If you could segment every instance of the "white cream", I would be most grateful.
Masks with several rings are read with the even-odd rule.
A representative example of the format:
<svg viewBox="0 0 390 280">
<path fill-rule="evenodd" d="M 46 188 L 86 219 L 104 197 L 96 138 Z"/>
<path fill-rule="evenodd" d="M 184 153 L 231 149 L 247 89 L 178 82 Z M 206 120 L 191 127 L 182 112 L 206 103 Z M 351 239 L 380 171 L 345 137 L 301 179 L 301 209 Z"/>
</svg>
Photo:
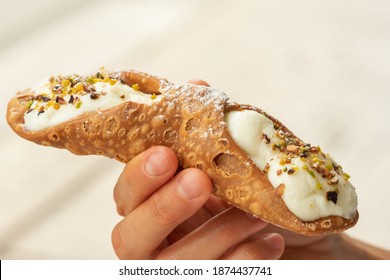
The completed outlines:
<svg viewBox="0 0 390 280">
<path fill-rule="evenodd" d="M 96 99 L 91 99 L 90 94 L 79 95 L 75 94 L 74 96 L 79 96 L 81 103 L 79 107 L 68 103 L 71 95 L 66 95 L 64 98 L 67 104 L 61 105 L 57 110 L 52 106 L 48 107 L 43 114 L 38 114 L 38 110 L 40 106 L 45 106 L 45 102 L 34 101 L 30 107 L 37 109 L 25 114 L 24 118 L 26 130 L 34 131 L 38 131 L 64 122 L 87 113 L 95 111 L 101 111 L 112 108 L 122 103 L 129 101 L 146 104 L 151 104 L 160 100 L 161 96 L 157 95 L 152 98 L 152 95 L 143 93 L 127 85 L 123 84 L 118 81 L 113 86 L 108 82 L 98 82 L 94 84 L 97 93 L 104 92 L 107 94 L 98 96 L 100 97 Z M 51 92 L 47 83 L 36 87 L 36 88 L 32 90 L 38 94 L 46 94 L 50 96 Z"/>
<path fill-rule="evenodd" d="M 281 163 L 281 160 L 285 157 L 285 153 L 277 149 L 272 148 L 274 144 L 280 143 L 281 138 L 275 134 L 275 130 L 273 122 L 264 115 L 254 111 L 247 110 L 228 112 L 225 116 L 229 132 L 238 145 L 246 152 L 261 170 L 265 170 L 268 163 L 270 167 L 266 173 L 272 185 L 276 188 L 282 184 L 285 186 L 283 191 L 282 198 L 291 212 L 304 221 L 312 221 L 324 217 L 333 215 L 340 216 L 347 218 L 352 218 L 356 211 L 357 207 L 357 196 L 354 188 L 349 181 L 335 172 L 339 180 L 337 184 L 327 184 L 328 179 L 324 178 L 299 157 L 292 158 L 290 163 Z M 335 191 L 336 188 L 338 190 L 337 203 L 327 199 L 327 192 Z M 283 171 L 292 168 L 295 170 L 293 174 Z M 268 140 L 263 142 L 263 134 L 267 134 Z M 321 152 L 319 156 L 323 157 Z M 327 158 L 328 161 L 332 160 Z"/>
</svg>

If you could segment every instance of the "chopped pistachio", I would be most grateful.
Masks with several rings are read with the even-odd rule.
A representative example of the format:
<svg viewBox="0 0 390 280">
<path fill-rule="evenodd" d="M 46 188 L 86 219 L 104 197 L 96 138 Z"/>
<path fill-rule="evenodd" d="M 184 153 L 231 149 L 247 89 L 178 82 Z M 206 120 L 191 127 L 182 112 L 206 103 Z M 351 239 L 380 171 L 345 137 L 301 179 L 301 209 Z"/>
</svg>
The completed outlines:
<svg viewBox="0 0 390 280">
<path fill-rule="evenodd" d="M 330 171 L 333 169 L 333 165 L 330 163 L 326 165 L 326 169 Z"/>
<path fill-rule="evenodd" d="M 63 87 L 67 87 L 71 85 L 71 83 L 68 79 L 64 79 L 61 83 L 61 84 Z"/>
<path fill-rule="evenodd" d="M 90 84 L 94 84 L 95 83 L 94 80 L 95 80 L 93 76 L 89 76 L 86 80 L 86 82 Z"/>
<path fill-rule="evenodd" d="M 33 103 L 33 100 L 29 100 L 26 105 L 26 109 L 30 109 Z"/>
<path fill-rule="evenodd" d="M 320 161 L 319 160 L 317 156 L 315 156 L 312 158 L 312 162 L 316 163 Z"/>
<path fill-rule="evenodd" d="M 136 91 L 139 91 L 140 89 L 138 84 L 136 82 L 134 85 L 133 83 L 131 87 Z"/>
<path fill-rule="evenodd" d="M 78 92 L 85 90 L 84 89 L 84 88 L 82 83 L 77 83 L 74 87 L 77 93 Z"/>
<path fill-rule="evenodd" d="M 81 107 L 82 103 L 80 100 L 76 105 L 75 107 L 77 108 L 77 109 Z"/>
<path fill-rule="evenodd" d="M 314 179 L 315 177 L 315 175 L 313 171 L 309 169 L 310 168 L 306 165 L 305 164 L 302 168 L 302 169 L 307 171 Z"/>
<path fill-rule="evenodd" d="M 313 171 L 308 169 L 307 171 L 314 179 L 315 177 L 315 175 Z"/>
</svg>

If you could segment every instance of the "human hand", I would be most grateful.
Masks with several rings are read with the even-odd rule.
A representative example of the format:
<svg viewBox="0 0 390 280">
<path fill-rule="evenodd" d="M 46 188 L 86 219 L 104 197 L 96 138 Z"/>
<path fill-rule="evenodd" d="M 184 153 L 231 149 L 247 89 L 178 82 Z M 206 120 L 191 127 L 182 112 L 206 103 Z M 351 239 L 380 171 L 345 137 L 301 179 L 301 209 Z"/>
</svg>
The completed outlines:
<svg viewBox="0 0 390 280">
<path fill-rule="evenodd" d="M 112 236 L 114 249 L 119 258 L 140 259 L 251 259 L 276 259 L 280 257 L 284 259 L 390 259 L 390 252 L 353 239 L 344 234 L 336 234 L 317 237 L 310 237 L 299 235 L 272 225 L 268 225 L 263 221 L 254 218 L 233 207 L 230 207 L 211 194 L 211 182 L 206 174 L 196 169 L 187 169 L 177 174 L 177 159 L 172 151 L 164 147 L 154 147 L 133 159 L 125 168 L 118 181 L 114 190 L 114 196 L 118 212 L 124 219 L 115 226 Z M 209 86 L 207 82 L 200 80 L 191 80 L 190 83 Z M 157 159 L 151 156 L 158 154 Z"/>
<path fill-rule="evenodd" d="M 160 146 L 156 146 L 139 155 L 127 164 L 119 178 L 114 190 L 114 196 L 118 213 L 124 217 L 113 229 L 112 238 L 113 247 L 118 257 L 122 259 L 277 259 L 282 255 L 284 244 L 280 235 L 271 233 L 261 234 L 261 230 L 268 225 L 264 221 L 252 217 L 234 207 L 228 206 L 211 194 L 212 185 L 208 176 L 203 172 L 197 169 L 186 169 L 176 174 L 178 164 L 175 154 L 170 149 Z"/>
</svg>

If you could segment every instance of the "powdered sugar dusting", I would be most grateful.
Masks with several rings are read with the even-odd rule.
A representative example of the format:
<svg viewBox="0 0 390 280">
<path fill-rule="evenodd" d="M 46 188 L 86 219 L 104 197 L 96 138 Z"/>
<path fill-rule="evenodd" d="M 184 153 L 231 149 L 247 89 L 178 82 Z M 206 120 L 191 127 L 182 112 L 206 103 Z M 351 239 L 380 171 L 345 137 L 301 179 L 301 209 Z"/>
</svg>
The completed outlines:
<svg viewBox="0 0 390 280">
<path fill-rule="evenodd" d="M 163 89 L 167 92 L 168 106 L 173 108 L 177 102 L 179 96 L 184 96 L 184 99 L 189 101 L 192 100 L 196 100 L 200 102 L 204 106 L 214 105 L 214 109 L 217 111 L 223 110 L 226 103 L 229 99 L 225 93 L 216 89 L 204 86 L 190 84 L 176 85 L 172 84 Z"/>
</svg>

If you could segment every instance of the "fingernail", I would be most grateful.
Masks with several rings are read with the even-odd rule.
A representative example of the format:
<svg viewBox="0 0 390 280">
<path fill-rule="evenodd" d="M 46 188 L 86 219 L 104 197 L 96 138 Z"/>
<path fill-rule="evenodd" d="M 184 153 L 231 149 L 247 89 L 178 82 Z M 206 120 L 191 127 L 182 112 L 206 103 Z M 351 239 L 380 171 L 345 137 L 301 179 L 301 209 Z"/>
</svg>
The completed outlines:
<svg viewBox="0 0 390 280">
<path fill-rule="evenodd" d="M 179 193 L 185 198 L 189 200 L 191 200 L 196 198 L 202 195 L 202 190 L 201 186 L 197 180 L 190 174 L 192 173 L 185 173 L 179 178 L 177 188 Z"/>
<path fill-rule="evenodd" d="M 169 164 L 168 160 L 164 154 L 160 152 L 153 152 L 148 158 L 145 165 L 145 169 L 149 176 L 160 176 L 164 174 L 169 171 Z"/>
<path fill-rule="evenodd" d="M 283 239 L 279 234 L 273 233 L 269 233 L 271 234 L 267 234 L 263 239 L 271 248 L 275 250 L 279 250 L 283 247 L 284 243 Z"/>
</svg>

